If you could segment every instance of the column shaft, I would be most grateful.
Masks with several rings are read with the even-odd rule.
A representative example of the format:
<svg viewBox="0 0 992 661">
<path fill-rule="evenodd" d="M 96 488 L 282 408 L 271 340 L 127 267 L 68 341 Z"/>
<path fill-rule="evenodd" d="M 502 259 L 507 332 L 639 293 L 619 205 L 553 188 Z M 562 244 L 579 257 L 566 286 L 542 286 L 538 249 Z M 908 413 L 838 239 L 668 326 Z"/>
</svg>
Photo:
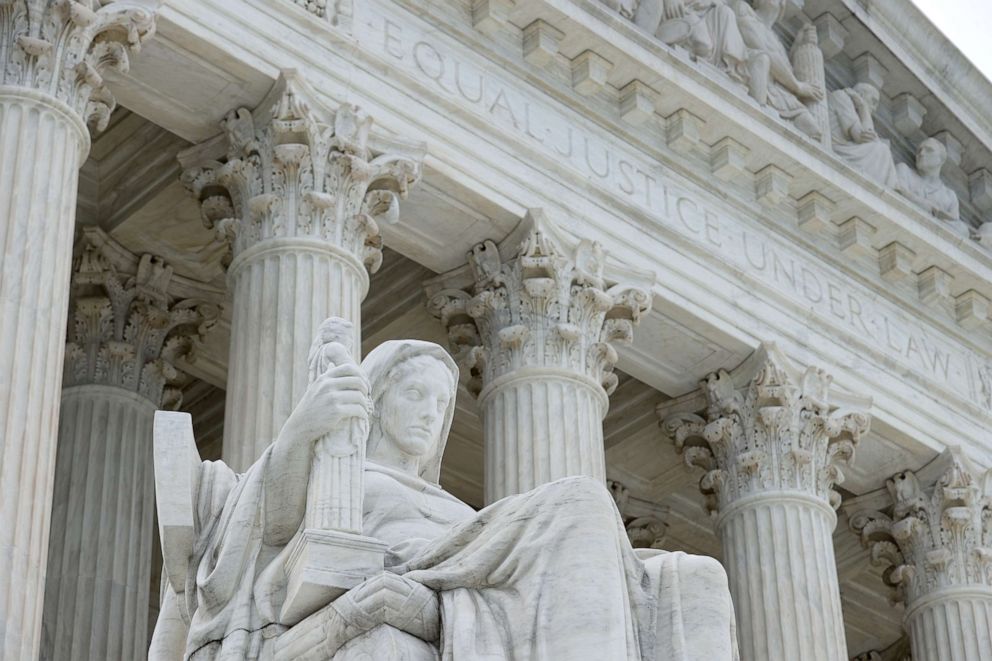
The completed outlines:
<svg viewBox="0 0 992 661">
<path fill-rule="evenodd" d="M 770 494 L 740 503 L 721 516 L 718 527 L 724 550 L 724 559 L 739 624 L 738 635 L 742 659 L 788 659 L 792 661 L 846 661 L 846 649 L 832 538 L 837 517 L 829 507 L 804 495 Z"/>
<path fill-rule="evenodd" d="M 30 91 L 0 87 L 0 342 L 0 659 L 35 659 L 40 634 L 62 368 L 78 170 L 88 139 L 82 122 L 59 103 Z"/>
<path fill-rule="evenodd" d="M 321 240 L 284 239 L 258 244 L 232 263 L 230 274 L 234 300 L 224 432 L 224 459 L 234 470 L 246 470 L 275 438 L 307 386 L 307 352 L 321 322 L 333 315 L 352 321 L 356 332 L 353 346 L 360 347 L 360 307 L 368 286 L 368 277 L 359 261 Z"/>
<path fill-rule="evenodd" d="M 520 373 L 503 377 L 480 395 L 485 443 L 485 502 L 490 503 L 507 495 L 526 492 L 538 486 L 567 476 L 585 475 L 605 481 L 605 464 L 602 423 L 608 401 L 601 386 L 581 377 L 523 368 Z"/>
<path fill-rule="evenodd" d="M 992 590 L 951 590 L 935 599 L 920 604 L 907 613 L 905 624 L 910 636 L 914 661 L 982 661 L 992 658 Z"/>
<path fill-rule="evenodd" d="M 45 625 L 42 659 L 73 661 L 91 659 L 145 659 L 147 644 L 147 606 L 149 597 L 151 545 L 153 530 L 152 420 L 156 406 L 149 399 L 124 389 L 101 385 L 87 385 L 68 388 L 63 393 L 59 437 L 58 465 L 45 602 Z"/>
</svg>

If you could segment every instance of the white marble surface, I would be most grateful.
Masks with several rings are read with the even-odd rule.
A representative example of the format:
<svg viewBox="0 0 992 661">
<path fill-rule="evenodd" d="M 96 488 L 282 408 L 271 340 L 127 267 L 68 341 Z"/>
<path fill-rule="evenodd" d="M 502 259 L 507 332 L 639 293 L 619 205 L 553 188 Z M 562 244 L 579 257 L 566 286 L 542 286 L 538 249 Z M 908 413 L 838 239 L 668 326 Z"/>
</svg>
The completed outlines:
<svg viewBox="0 0 992 661">
<path fill-rule="evenodd" d="M 634 327 L 651 306 L 647 291 L 654 274 L 632 274 L 628 281 L 609 282 L 604 271 L 606 258 L 600 244 L 585 240 L 571 246 L 541 210 L 532 210 L 500 246 L 491 240 L 476 246 L 468 255 L 468 265 L 443 275 L 427 285 L 431 311 L 448 330 L 449 340 L 469 375 L 468 388 L 478 396 L 483 422 L 486 461 L 485 497 L 487 504 L 567 476 L 583 475 L 605 481 L 602 425 L 617 378 L 612 372 L 618 356 L 613 345 L 632 342 Z"/>
<path fill-rule="evenodd" d="M 222 123 L 224 135 L 181 154 L 184 184 L 200 203 L 203 221 L 232 249 L 228 280 L 233 296 L 225 426 L 224 459 L 237 469 L 245 471 L 274 439 L 307 386 L 306 351 L 319 323 L 329 316 L 339 316 L 352 322 L 355 335 L 351 346 L 360 347 L 360 305 L 368 290 L 368 269 L 375 271 L 381 262 L 379 223 L 398 220 L 398 200 L 420 177 L 420 161 L 370 140 L 371 118 L 347 103 L 335 109 L 324 103 L 297 72 L 287 70 L 255 110 L 233 109 Z"/>
<path fill-rule="evenodd" d="M 910 639 L 914 659 L 925 661 L 956 659 L 975 661 L 992 657 L 992 550 L 988 547 L 992 536 L 992 470 L 981 470 L 958 448 L 951 447 L 919 471 L 901 471 L 887 481 L 885 493 L 865 495 L 848 504 L 851 526 L 871 554 L 872 562 L 886 569 L 885 581 L 893 590 L 893 599 L 905 603 L 904 626 Z M 869 509 L 874 505 L 884 508 L 880 510 Z"/>
<path fill-rule="evenodd" d="M 703 397 L 662 405 L 663 426 L 688 465 L 704 469 L 700 484 L 709 510 L 719 512 L 716 521 L 737 613 L 742 659 L 749 661 L 772 659 L 835 661 L 848 658 L 832 534 L 837 522 L 835 511 L 841 499 L 833 487 L 843 479 L 841 468 L 853 457 L 856 444 L 869 427 L 868 401 L 831 400 L 831 377 L 816 367 L 799 372 L 774 345 L 762 345 L 751 358 L 731 373 L 725 371 L 709 376 L 702 384 Z M 695 401 L 707 405 L 702 418 L 684 407 Z"/>
<path fill-rule="evenodd" d="M 159 488 L 169 490 L 163 479 L 193 470 L 193 489 L 160 499 L 163 521 L 188 520 L 189 525 L 162 530 L 170 590 L 153 643 L 153 661 L 189 657 L 192 661 L 240 657 L 252 648 L 280 659 L 352 659 L 371 649 L 389 649 L 400 658 L 455 658 L 670 659 L 674 661 L 734 661 L 737 657 L 732 606 L 723 570 L 715 560 L 648 550 L 643 560 L 632 550 L 613 500 L 601 482 L 587 477 L 565 478 L 501 500 L 478 512 L 438 488 L 436 481 L 453 414 L 458 371 L 453 361 L 439 345 L 412 340 L 386 342 L 368 355 L 360 368 L 343 363 L 312 382 L 275 442 L 247 472 L 238 478 L 222 463 L 189 466 L 188 452 L 156 453 Z M 305 517 L 308 474 L 314 469 L 313 444 L 356 416 L 369 422 L 363 533 L 386 544 L 385 573 L 377 573 L 298 624 L 279 617 L 288 577 L 287 554 Z M 187 417 L 162 412 L 155 422 L 161 448 L 191 443 Z M 191 558 L 185 577 L 173 575 Z"/>
</svg>

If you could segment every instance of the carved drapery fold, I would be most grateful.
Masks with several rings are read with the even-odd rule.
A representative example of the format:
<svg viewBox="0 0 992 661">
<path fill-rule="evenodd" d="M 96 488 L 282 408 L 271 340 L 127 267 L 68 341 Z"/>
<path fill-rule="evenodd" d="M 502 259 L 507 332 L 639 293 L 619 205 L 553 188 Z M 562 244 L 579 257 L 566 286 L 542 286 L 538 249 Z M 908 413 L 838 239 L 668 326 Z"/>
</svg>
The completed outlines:
<svg viewBox="0 0 992 661">
<path fill-rule="evenodd" d="M 374 137 L 370 118 L 354 106 L 329 107 L 295 71 L 284 71 L 266 99 L 253 112 L 242 107 L 226 115 L 221 136 L 179 155 L 185 167 L 183 182 L 200 203 L 203 222 L 230 245 L 228 280 L 233 294 L 232 321 L 223 457 L 236 470 L 246 469 L 274 439 L 307 386 L 306 354 L 320 323 L 332 316 L 351 321 L 355 335 L 352 347 L 360 348 L 360 307 L 369 287 L 369 273 L 377 270 L 382 260 L 379 223 L 399 220 L 398 200 L 420 179 L 423 147 Z"/>
<path fill-rule="evenodd" d="M 467 388 L 479 397 L 486 449 L 486 496 L 487 503 L 569 475 L 585 475 L 605 480 L 602 421 L 617 380 L 612 371 L 617 359 L 614 343 L 631 341 L 634 327 L 650 306 L 648 274 L 632 274 L 621 284 L 608 284 L 603 247 L 591 241 L 570 242 L 562 237 L 540 210 L 532 210 L 514 233 L 499 246 L 488 240 L 469 251 L 467 266 L 442 276 L 428 285 L 429 308 L 447 329 L 451 347 L 468 377 Z"/>
</svg>

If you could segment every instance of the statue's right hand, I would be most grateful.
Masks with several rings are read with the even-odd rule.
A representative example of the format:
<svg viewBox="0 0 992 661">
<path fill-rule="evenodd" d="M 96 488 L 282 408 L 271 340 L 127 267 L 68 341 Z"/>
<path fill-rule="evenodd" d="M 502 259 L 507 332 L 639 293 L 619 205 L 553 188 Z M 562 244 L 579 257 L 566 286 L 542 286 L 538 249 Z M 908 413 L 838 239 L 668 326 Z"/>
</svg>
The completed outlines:
<svg viewBox="0 0 992 661">
<path fill-rule="evenodd" d="M 288 420 L 282 431 L 283 435 L 289 434 L 296 441 L 306 442 L 315 441 L 339 427 L 350 419 L 356 419 L 367 423 L 371 406 L 368 381 L 359 366 L 352 361 L 330 369 L 316 378 L 309 386 Z"/>
</svg>

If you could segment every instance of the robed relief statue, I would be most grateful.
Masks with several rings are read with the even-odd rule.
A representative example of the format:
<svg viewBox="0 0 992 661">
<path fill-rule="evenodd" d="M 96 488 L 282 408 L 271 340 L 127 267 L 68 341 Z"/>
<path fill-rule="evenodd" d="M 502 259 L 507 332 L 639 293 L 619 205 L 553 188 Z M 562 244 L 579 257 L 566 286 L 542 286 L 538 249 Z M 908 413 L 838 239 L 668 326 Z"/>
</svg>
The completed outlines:
<svg viewBox="0 0 992 661">
<path fill-rule="evenodd" d="M 412 340 L 386 342 L 371 352 L 360 366 L 351 359 L 340 320 L 327 321 L 310 354 L 311 384 L 271 447 L 242 475 L 220 462 L 200 462 L 186 414 L 160 412 L 155 419 L 156 484 L 165 571 L 165 596 L 150 652 L 151 661 L 289 660 L 587 660 L 731 661 L 737 658 L 733 613 L 725 573 L 714 559 L 631 547 L 614 502 L 603 484 L 586 477 L 568 478 L 501 500 L 477 512 L 438 486 L 441 459 L 454 412 L 458 370 L 448 353 L 436 344 Z M 348 512 L 357 506 L 361 515 L 357 525 Z"/>
</svg>

